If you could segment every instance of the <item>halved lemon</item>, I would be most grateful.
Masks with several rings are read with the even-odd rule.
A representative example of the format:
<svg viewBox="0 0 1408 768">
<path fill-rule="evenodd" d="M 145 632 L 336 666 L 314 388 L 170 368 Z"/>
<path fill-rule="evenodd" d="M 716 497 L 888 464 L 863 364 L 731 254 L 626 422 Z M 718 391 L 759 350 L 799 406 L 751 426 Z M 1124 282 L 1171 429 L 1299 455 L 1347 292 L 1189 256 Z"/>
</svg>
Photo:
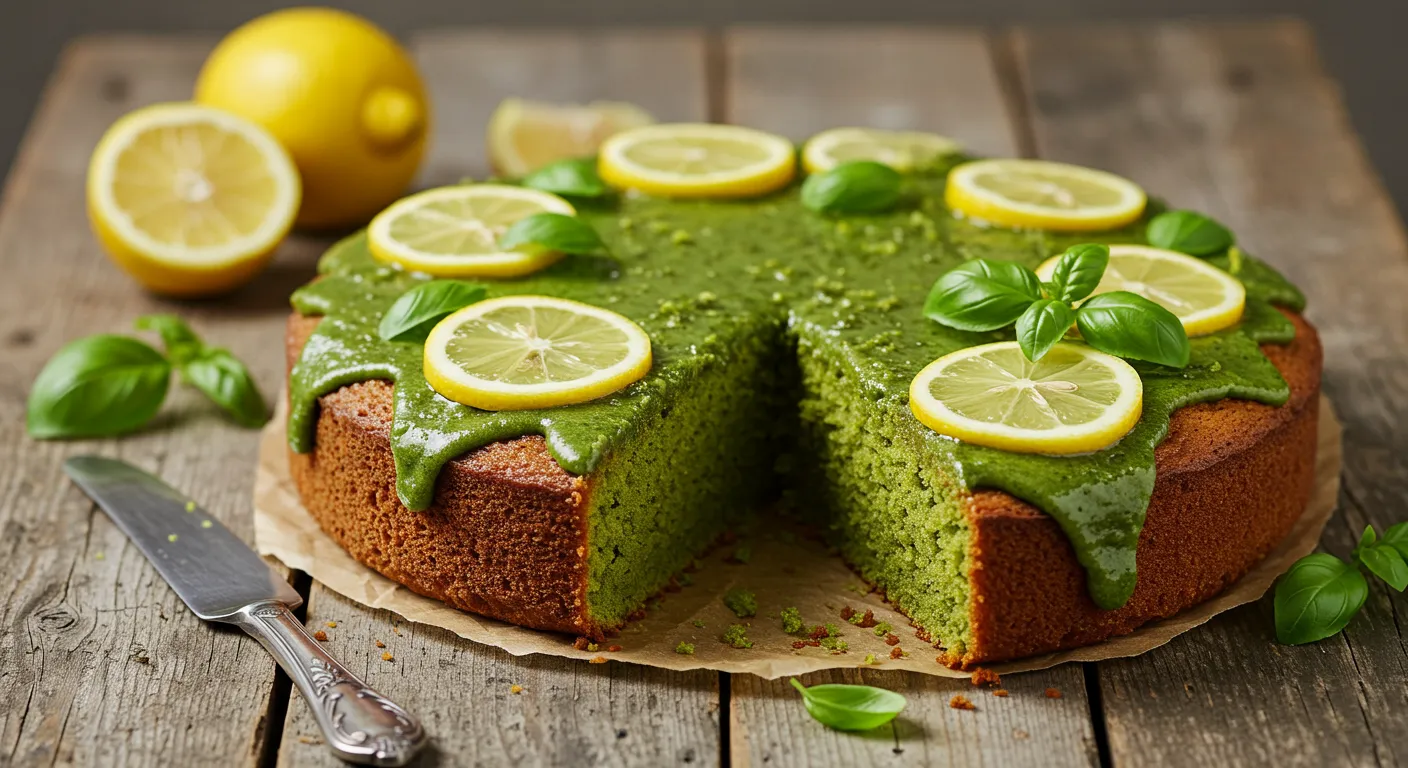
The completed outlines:
<svg viewBox="0 0 1408 768">
<path fill-rule="evenodd" d="M 1204 335 L 1235 325 L 1241 319 L 1245 306 L 1245 288 L 1238 279 L 1202 260 L 1173 251 L 1138 245 L 1111 245 L 1109 264 L 1094 294 L 1116 291 L 1128 291 L 1142 296 L 1166 308 L 1179 318 L 1189 336 Z M 1038 267 L 1037 274 L 1044 281 L 1050 280 L 1059 256 L 1048 260 Z"/>
<path fill-rule="evenodd" d="M 523 176 L 554 161 L 594 155 L 605 139 L 625 129 L 655 123 L 654 117 L 639 107 L 629 103 L 598 101 L 583 105 L 550 103 L 511 98 L 500 103 L 490 120 L 488 131 L 488 153 L 495 172 L 512 177 Z"/>
<path fill-rule="evenodd" d="M 511 296 L 482 301 L 450 315 L 435 326 L 425 344 L 424 367 L 425 378 L 438 393 L 461 404 L 487 410 L 517 410 L 545 408 L 588 401 L 604 397 L 642 378 L 652 368 L 651 341 L 639 326 L 617 313 L 587 304 L 544 296 Z"/>
<path fill-rule="evenodd" d="M 743 127 L 711 124 L 663 124 L 636 128 L 619 133 L 603 142 L 599 154 L 599 172 L 604 181 L 616 187 L 634 189 L 658 196 L 698 198 L 729 198 L 757 196 L 779 189 L 791 181 L 796 172 L 795 149 L 791 142 L 779 136 Z"/>
<path fill-rule="evenodd" d="M 563 254 L 554 252 L 530 253 L 503 250 L 497 242 L 507 229 L 521 219 L 543 212 L 575 215 L 575 210 L 567 201 L 553 194 L 525 188 L 490 184 L 439 187 L 412 195 L 395 203 L 374 218 L 368 228 L 368 248 L 377 258 L 398 264 L 407 269 L 441 277 L 516 277 L 539 270 L 559 260 Z"/>
<path fill-rule="evenodd" d="M 959 350 L 930 363 L 911 381 L 910 407 L 920 422 L 940 433 L 967 442 L 1012 452 L 1066 455 L 1100 450 L 1117 442 L 1138 422 L 1142 412 L 1142 383 L 1136 371 L 1121 359 L 1075 343 L 1057 343 L 1038 363 L 1027 360 L 1016 342 L 1000 342 Z"/>
<path fill-rule="evenodd" d="M 87 204 L 93 229 L 113 260 L 147 288 L 158 293 L 186 297 L 204 296 L 228 291 L 250 280 L 264 267 L 292 225 L 299 208 L 301 189 L 299 175 L 289 155 L 266 130 L 224 111 L 188 103 L 167 103 L 141 108 L 121 118 L 108 129 L 91 157 L 87 181 Z"/>
<path fill-rule="evenodd" d="M 1091 231 L 1117 228 L 1136 220 L 1144 210 L 1147 200 L 1142 189 L 1124 178 L 1102 171 L 1067 164 L 1036 160 L 996 159 L 966 163 L 954 169 L 947 179 L 946 200 L 949 207 L 970 217 L 1003 226 L 1064 231 Z"/>
<path fill-rule="evenodd" d="M 807 141 L 802 153 L 802 163 L 808 174 L 827 171 L 841 163 L 862 160 L 870 160 L 886 164 L 901 172 L 909 172 L 939 157 L 960 151 L 960 145 L 952 139 L 933 133 L 910 131 L 894 131 L 865 128 L 836 128 L 819 133 Z"/>
</svg>

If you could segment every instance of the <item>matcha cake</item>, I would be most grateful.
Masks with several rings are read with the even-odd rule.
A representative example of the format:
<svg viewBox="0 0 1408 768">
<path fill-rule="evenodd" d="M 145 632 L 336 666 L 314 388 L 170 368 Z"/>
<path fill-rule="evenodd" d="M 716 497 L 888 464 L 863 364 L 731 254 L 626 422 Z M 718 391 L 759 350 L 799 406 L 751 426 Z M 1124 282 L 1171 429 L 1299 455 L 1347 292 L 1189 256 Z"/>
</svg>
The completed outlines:
<svg viewBox="0 0 1408 768">
<path fill-rule="evenodd" d="M 1135 223 L 1110 231 L 1071 233 L 1001 228 L 953 214 L 943 196 L 954 157 L 906 177 L 903 201 L 885 213 L 823 216 L 801 205 L 797 186 L 747 200 L 673 200 L 629 193 L 577 209 L 606 242 L 606 256 L 572 256 L 527 277 L 485 281 L 490 296 L 537 293 L 613 309 L 649 333 L 655 363 L 644 379 L 600 400 L 548 409 L 489 412 L 454 403 L 437 394 L 424 379 L 421 344 L 383 341 L 376 332 L 383 313 L 401 294 L 427 278 L 374 259 L 362 233 L 339 242 L 320 260 L 320 277 L 294 294 L 288 333 L 291 468 L 305 507 L 356 559 L 416 591 L 463 609 L 531 627 L 596 636 L 618 627 L 733 524 L 777 506 L 824 531 L 849 564 L 928 634 L 952 666 L 967 666 L 1096 642 L 1208 599 L 1239 577 L 1280 541 L 1307 503 L 1313 476 L 1321 355 L 1315 330 L 1301 318 L 1302 294 L 1264 263 L 1238 250 L 1208 259 L 1246 285 L 1246 308 L 1240 324 L 1193 340 L 1190 364 L 1179 370 L 1139 364 L 1144 412 L 1130 433 L 1108 449 L 1072 456 L 1011 453 L 946 438 L 918 422 L 908 407 L 908 385 L 921 368 L 949 352 L 1011 337 L 1011 331 L 965 332 L 938 325 L 921 312 L 931 284 L 950 268 L 976 258 L 1012 260 L 1034 267 L 1075 243 L 1143 243 L 1154 204 Z"/>
</svg>

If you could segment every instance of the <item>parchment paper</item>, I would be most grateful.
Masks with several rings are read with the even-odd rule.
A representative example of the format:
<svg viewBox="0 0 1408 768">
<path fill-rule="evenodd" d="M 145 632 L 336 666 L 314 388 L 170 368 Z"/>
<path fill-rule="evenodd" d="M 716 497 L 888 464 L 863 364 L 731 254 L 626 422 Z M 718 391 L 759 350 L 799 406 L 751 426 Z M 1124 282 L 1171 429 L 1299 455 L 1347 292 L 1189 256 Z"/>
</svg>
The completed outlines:
<svg viewBox="0 0 1408 768">
<path fill-rule="evenodd" d="M 599 657 L 679 670 L 702 668 L 774 678 L 824 669 L 860 666 L 869 652 L 879 660 L 878 668 L 906 670 L 945 677 L 967 677 L 936 662 L 937 650 L 917 638 L 907 619 L 889 607 L 821 543 L 769 523 L 704 557 L 691 585 L 666 595 L 641 620 L 631 623 L 596 651 L 576 650 L 571 636 L 523 628 L 461 611 L 414 593 L 355 561 L 325 534 L 302 507 L 288 472 L 283 409 L 263 433 L 254 496 L 256 545 L 260 553 L 276 557 L 291 568 L 305 571 L 325 586 L 369 607 L 388 610 L 408 620 L 441 627 L 472 641 L 495 646 L 515 655 L 541 653 L 584 660 Z M 1002 674 L 1046 668 L 1070 661 L 1095 661 L 1144 653 L 1234 607 L 1257 600 L 1294 561 L 1313 550 L 1336 504 L 1341 460 L 1341 429 L 1328 400 L 1321 398 L 1315 490 L 1305 513 L 1281 545 L 1228 591 L 1177 616 L 1148 625 L 1131 634 L 1086 647 L 990 666 Z M 782 633 L 779 610 L 795 605 L 807 625 L 835 622 L 850 650 L 840 655 L 819 647 L 792 648 L 795 638 Z M 844 606 L 873 611 L 876 620 L 892 624 L 907 658 L 891 660 L 891 648 L 873 630 L 852 626 L 838 617 Z M 737 619 L 720 598 L 734 586 L 755 592 L 759 610 L 753 619 Z M 735 649 L 720 642 L 720 634 L 732 623 L 747 623 L 752 649 Z M 694 655 L 680 655 L 674 650 L 681 641 L 694 644 Z M 747 564 L 731 560 L 741 546 L 750 550 Z"/>
</svg>

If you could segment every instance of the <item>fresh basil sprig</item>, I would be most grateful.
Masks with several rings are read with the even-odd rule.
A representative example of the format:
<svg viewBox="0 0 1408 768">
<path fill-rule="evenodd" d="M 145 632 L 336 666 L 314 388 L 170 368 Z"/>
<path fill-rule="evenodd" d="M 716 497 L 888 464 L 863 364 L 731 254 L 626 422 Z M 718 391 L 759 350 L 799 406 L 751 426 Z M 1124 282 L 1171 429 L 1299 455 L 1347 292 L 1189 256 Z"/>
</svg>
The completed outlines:
<svg viewBox="0 0 1408 768">
<path fill-rule="evenodd" d="M 1379 541 L 1376 533 L 1372 526 L 1367 526 L 1354 552 L 1355 559 L 1372 573 L 1384 581 L 1397 591 L 1401 592 L 1408 588 L 1408 561 L 1404 561 L 1408 553 L 1400 550 L 1404 537 L 1400 536 L 1398 544 L 1388 541 Z M 1408 529 L 1408 525 L 1395 526 Z"/>
<path fill-rule="evenodd" d="M 484 298 L 487 289 L 482 285 L 456 280 L 434 280 L 419 285 L 403 293 L 386 312 L 379 326 L 379 335 L 385 341 L 424 341 L 435 324 L 457 310 L 478 302 Z"/>
<path fill-rule="evenodd" d="M 204 347 L 197 356 L 177 365 L 183 381 L 193 386 L 222 408 L 237 424 L 252 428 L 261 426 L 268 421 L 269 415 L 266 404 L 253 378 L 244 364 L 226 349 L 220 348 Z"/>
<path fill-rule="evenodd" d="M 1391 526 L 1380 540 L 1371 525 L 1367 527 L 1352 555 L 1353 562 L 1346 562 L 1328 553 L 1314 553 L 1298 560 L 1277 582 L 1274 599 L 1276 639 L 1285 644 L 1305 644 L 1328 638 L 1343 630 L 1363 606 L 1368 597 L 1368 583 L 1361 566 L 1385 581 L 1390 587 L 1400 592 L 1408 588 L 1408 521 Z"/>
<path fill-rule="evenodd" d="M 1030 360 L 1040 360 L 1067 332 L 1075 319 L 1075 313 L 1067 303 L 1054 299 L 1040 299 L 1029 306 L 1018 319 L 1015 327 L 1018 343 L 1024 355 Z"/>
<path fill-rule="evenodd" d="M 1108 265 L 1110 252 L 1108 246 L 1097 244 L 1080 244 L 1071 247 L 1058 261 L 1053 271 L 1051 283 L 1046 287 L 1053 298 L 1066 303 L 1071 304 L 1087 297 L 1097 288 Z"/>
<path fill-rule="evenodd" d="M 807 711 L 814 719 L 834 729 L 846 731 L 861 731 L 873 729 L 890 722 L 905 708 L 907 701 L 903 695 L 883 689 L 865 685 L 823 684 L 807 687 L 800 683 L 795 677 L 789 681 L 801 693 Z"/>
<path fill-rule="evenodd" d="M 958 266 L 943 275 L 936 281 L 926 299 L 923 310 L 926 316 L 942 324 L 959 330 L 981 332 L 996 330 L 1015 322 L 1032 303 L 1042 298 L 1041 282 L 1032 271 L 1015 262 L 977 259 Z"/>
<path fill-rule="evenodd" d="M 598 175 L 595 158 L 566 159 L 551 163 L 523 177 L 520 183 L 524 186 L 559 195 L 582 198 L 598 198 L 609 194 L 611 190 Z"/>
<path fill-rule="evenodd" d="M 899 172 L 886 164 L 867 160 L 843 162 L 829 170 L 809 176 L 803 184 L 800 194 L 801 203 L 809 209 L 823 213 L 878 213 L 892 208 L 900 198 L 902 178 Z"/>
<path fill-rule="evenodd" d="M 529 253 L 556 252 L 571 254 L 587 254 L 598 253 L 605 249 L 605 245 L 594 228 L 575 217 L 558 213 L 542 212 L 519 220 L 509 227 L 499 241 L 499 245 L 506 250 L 516 250 Z"/>
<path fill-rule="evenodd" d="M 1152 246 L 1201 257 L 1216 255 L 1225 251 L 1234 244 L 1233 234 L 1226 227 L 1211 218 L 1191 211 L 1177 210 L 1161 213 L 1151 219 L 1146 230 L 1146 238 Z"/>
<path fill-rule="evenodd" d="M 1189 362 L 1191 346 L 1181 321 L 1170 311 L 1153 301 L 1128 291 L 1114 291 L 1094 296 L 1082 303 L 1076 313 L 1076 325 L 1085 341 L 1097 349 L 1119 357 L 1142 360 L 1176 368 L 1186 367 Z"/>
</svg>

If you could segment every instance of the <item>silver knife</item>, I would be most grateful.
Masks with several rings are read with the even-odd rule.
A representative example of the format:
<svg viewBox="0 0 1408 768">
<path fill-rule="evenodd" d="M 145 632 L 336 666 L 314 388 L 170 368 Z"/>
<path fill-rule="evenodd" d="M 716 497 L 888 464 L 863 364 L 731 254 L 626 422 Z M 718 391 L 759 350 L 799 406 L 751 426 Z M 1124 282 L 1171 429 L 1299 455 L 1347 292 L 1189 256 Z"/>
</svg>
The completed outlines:
<svg viewBox="0 0 1408 768">
<path fill-rule="evenodd" d="M 276 659 L 309 704 L 332 752 L 345 761 L 381 766 L 404 766 L 427 741 L 420 721 L 358 679 L 320 646 L 290 612 L 303 602 L 299 594 L 240 539 L 185 496 L 152 475 L 125 462 L 96 456 L 79 456 L 65 461 L 65 471 L 123 530 L 194 613 L 203 620 L 233 623 L 258 640 Z"/>
</svg>

